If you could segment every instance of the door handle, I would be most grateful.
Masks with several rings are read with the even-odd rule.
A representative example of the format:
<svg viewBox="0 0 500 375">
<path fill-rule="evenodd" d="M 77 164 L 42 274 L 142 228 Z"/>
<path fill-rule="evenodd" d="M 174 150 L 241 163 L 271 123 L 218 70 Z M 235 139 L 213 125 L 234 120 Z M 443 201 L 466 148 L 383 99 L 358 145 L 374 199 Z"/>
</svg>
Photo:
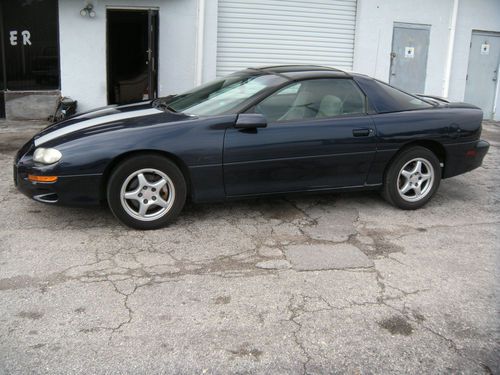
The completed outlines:
<svg viewBox="0 0 500 375">
<path fill-rule="evenodd" d="M 373 129 L 369 128 L 361 128 L 357 129 L 353 129 L 353 131 L 352 132 L 354 137 L 364 137 L 369 136 L 373 134 Z"/>
</svg>

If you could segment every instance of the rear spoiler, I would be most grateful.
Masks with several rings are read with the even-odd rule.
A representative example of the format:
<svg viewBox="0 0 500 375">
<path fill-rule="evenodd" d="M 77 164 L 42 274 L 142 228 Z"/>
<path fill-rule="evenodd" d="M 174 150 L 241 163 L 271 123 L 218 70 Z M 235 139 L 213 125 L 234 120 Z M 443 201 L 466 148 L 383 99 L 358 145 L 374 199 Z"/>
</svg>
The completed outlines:
<svg viewBox="0 0 500 375">
<path fill-rule="evenodd" d="M 442 97 L 431 95 L 416 94 L 416 96 L 421 98 L 424 100 L 432 102 L 441 107 L 454 108 L 460 108 L 481 109 L 475 105 L 467 103 L 461 102 L 452 102 Z"/>
<path fill-rule="evenodd" d="M 425 100 L 429 100 L 437 102 L 440 104 L 450 103 L 450 101 L 445 98 L 439 96 L 431 95 L 417 94 L 415 95 Z"/>
</svg>

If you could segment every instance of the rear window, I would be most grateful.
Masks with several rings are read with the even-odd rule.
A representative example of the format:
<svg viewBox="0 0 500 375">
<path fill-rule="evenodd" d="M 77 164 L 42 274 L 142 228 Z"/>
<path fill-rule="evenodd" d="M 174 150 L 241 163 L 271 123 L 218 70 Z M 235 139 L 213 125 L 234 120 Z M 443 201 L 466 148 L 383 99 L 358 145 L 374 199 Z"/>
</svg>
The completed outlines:
<svg viewBox="0 0 500 375">
<path fill-rule="evenodd" d="M 435 107 L 429 102 L 412 95 L 404 92 L 387 84 L 377 80 L 371 79 L 364 79 L 359 82 L 368 92 L 368 97 L 378 113 L 383 113 L 405 111 L 432 108 Z"/>
</svg>

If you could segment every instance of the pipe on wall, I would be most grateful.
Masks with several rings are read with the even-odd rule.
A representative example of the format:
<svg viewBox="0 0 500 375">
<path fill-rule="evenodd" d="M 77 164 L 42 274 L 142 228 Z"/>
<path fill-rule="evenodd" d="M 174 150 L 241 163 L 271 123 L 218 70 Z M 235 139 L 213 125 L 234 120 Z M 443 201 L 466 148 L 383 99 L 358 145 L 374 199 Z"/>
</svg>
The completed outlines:
<svg viewBox="0 0 500 375">
<path fill-rule="evenodd" d="M 453 7 L 451 19 L 447 54 L 444 77 L 443 91 L 442 96 L 446 98 L 449 96 L 449 92 L 451 76 L 451 72 L 455 42 L 455 37 L 457 18 L 458 14 L 459 0 L 453 0 Z"/>
<path fill-rule="evenodd" d="M 198 21 L 196 45 L 196 56 L 195 79 L 195 86 L 200 85 L 203 81 L 203 56 L 205 24 L 205 0 L 198 0 Z"/>
</svg>

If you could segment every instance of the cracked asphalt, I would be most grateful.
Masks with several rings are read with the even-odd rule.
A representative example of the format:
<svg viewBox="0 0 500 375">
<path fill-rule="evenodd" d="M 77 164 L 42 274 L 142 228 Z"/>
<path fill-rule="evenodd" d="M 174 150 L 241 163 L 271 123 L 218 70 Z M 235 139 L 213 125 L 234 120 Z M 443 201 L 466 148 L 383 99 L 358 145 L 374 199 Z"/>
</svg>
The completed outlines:
<svg viewBox="0 0 500 375">
<path fill-rule="evenodd" d="M 419 211 L 401 211 L 386 204 L 376 193 L 329 194 L 260 199 L 213 205 L 188 205 L 176 224 L 158 231 L 140 232 L 122 227 L 105 208 L 82 209 L 48 206 L 32 201 L 16 192 L 12 179 L 12 158 L 19 143 L 33 133 L 39 124 L 21 126 L 0 122 L 0 374 L 125 373 L 215 374 L 234 373 L 354 373 L 500 373 L 499 255 L 500 233 L 500 123 L 484 122 L 483 138 L 492 144 L 483 166 L 468 174 L 444 181 L 432 202 Z"/>
</svg>

